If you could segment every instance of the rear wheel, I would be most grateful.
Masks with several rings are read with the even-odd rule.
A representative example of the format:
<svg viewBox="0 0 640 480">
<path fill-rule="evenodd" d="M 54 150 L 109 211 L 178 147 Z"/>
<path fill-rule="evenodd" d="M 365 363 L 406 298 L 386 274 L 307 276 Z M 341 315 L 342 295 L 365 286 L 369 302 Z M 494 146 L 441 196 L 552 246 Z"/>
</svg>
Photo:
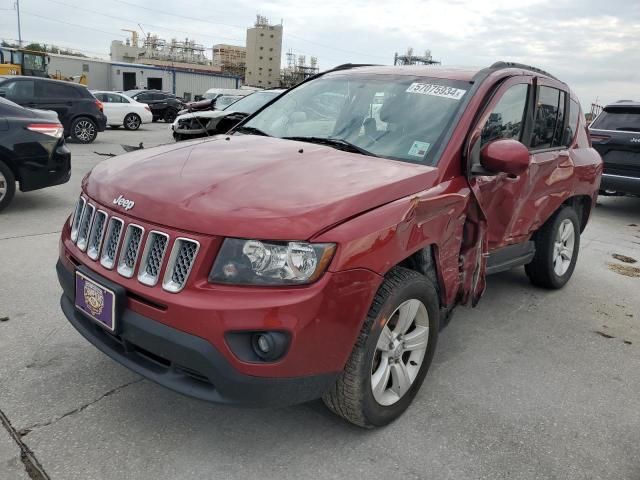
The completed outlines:
<svg viewBox="0 0 640 480">
<path fill-rule="evenodd" d="M 96 139 L 97 135 L 97 126 L 94 121 L 87 117 L 79 117 L 72 122 L 71 129 L 71 133 L 73 138 L 80 143 L 86 144 L 91 143 Z"/>
<path fill-rule="evenodd" d="M 130 130 L 136 130 L 140 127 L 141 123 L 141 119 L 140 118 L 137 114 L 131 113 L 124 118 L 124 125 L 125 129 Z"/>
<path fill-rule="evenodd" d="M 323 397 L 324 402 L 331 411 L 355 424 L 367 428 L 386 425 L 400 416 L 409 406 L 421 386 L 434 354 L 438 335 L 439 303 L 434 285 L 428 278 L 412 270 L 396 267 L 387 275 L 374 300 L 346 366 L 336 383 Z"/>
<path fill-rule="evenodd" d="M 570 207 L 563 207 L 537 232 L 535 241 L 536 251 L 533 261 L 525 266 L 526 273 L 532 283 L 538 286 L 551 289 L 558 289 L 564 286 L 572 276 L 579 252 L 580 238 L 580 225 L 576 211 Z"/>
<path fill-rule="evenodd" d="M 16 184 L 15 177 L 13 173 L 9 168 L 4 162 L 0 161 L 0 211 L 7 207 L 12 200 L 15 194 Z"/>
<path fill-rule="evenodd" d="M 170 108 L 165 111 L 164 117 L 164 121 L 167 123 L 173 123 L 177 117 L 178 112 L 176 109 Z"/>
</svg>

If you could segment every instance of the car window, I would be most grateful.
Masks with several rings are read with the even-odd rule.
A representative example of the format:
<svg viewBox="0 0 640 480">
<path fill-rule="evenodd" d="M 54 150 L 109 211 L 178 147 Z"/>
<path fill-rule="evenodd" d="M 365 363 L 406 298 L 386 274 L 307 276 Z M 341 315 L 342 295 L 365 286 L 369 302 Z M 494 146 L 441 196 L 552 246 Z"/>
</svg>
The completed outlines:
<svg viewBox="0 0 640 480">
<path fill-rule="evenodd" d="M 151 95 L 151 100 L 157 101 L 161 101 L 166 99 L 166 95 L 165 95 L 161 93 L 154 93 L 152 94 Z"/>
<path fill-rule="evenodd" d="M 563 133 L 565 94 L 556 88 L 541 86 L 538 90 L 538 98 L 532 136 L 530 146 L 533 149 L 542 149 L 556 147 L 561 145 Z"/>
<path fill-rule="evenodd" d="M 580 114 L 581 111 L 580 106 L 575 100 L 571 100 L 570 103 L 569 119 L 568 123 L 563 140 L 563 145 L 567 146 L 571 145 L 576 134 L 579 126 Z"/>
<path fill-rule="evenodd" d="M 43 98 L 57 98 L 62 99 L 75 98 L 79 98 L 80 96 L 79 92 L 73 87 L 62 84 L 44 81 L 45 82 L 39 82 L 37 90 L 37 96 Z"/>
<path fill-rule="evenodd" d="M 102 102 L 107 102 L 106 97 L 106 95 L 101 93 L 94 92 L 93 94 L 96 99 Z"/>
<path fill-rule="evenodd" d="M 4 89 L 6 93 L 6 97 L 11 100 L 15 99 L 20 100 L 28 100 L 34 98 L 34 80 L 21 80 L 19 81 L 8 82 L 1 85 L 0 88 Z"/>
<path fill-rule="evenodd" d="M 280 92 L 257 92 L 241 98 L 224 109 L 225 110 L 250 114 L 253 113 L 280 94 Z"/>
<path fill-rule="evenodd" d="M 117 97 L 119 103 L 131 103 L 129 99 L 126 97 L 122 95 L 114 94 L 109 94 L 113 96 L 113 97 Z"/>
<path fill-rule="evenodd" d="M 483 128 L 481 134 L 481 145 L 500 139 L 513 139 L 520 140 L 522 133 L 524 116 L 527 102 L 528 84 L 518 84 L 509 88 L 498 102 L 490 114 L 488 119 Z"/>
<path fill-rule="evenodd" d="M 139 102 L 147 102 L 151 100 L 151 94 L 147 93 L 141 93 L 136 96 L 133 98 Z"/>
<path fill-rule="evenodd" d="M 123 103 L 122 98 L 120 95 L 109 93 L 103 94 L 103 98 L 104 96 L 106 102 L 109 103 Z"/>
<path fill-rule="evenodd" d="M 590 127 L 594 129 L 617 131 L 640 132 L 640 108 L 635 107 L 610 106 L 612 107 L 606 107 L 603 111 L 594 121 Z"/>
<path fill-rule="evenodd" d="M 374 155 L 415 163 L 432 164 L 436 161 L 437 146 L 447 141 L 442 138 L 452 121 L 470 87 L 469 82 L 447 79 L 398 75 L 347 74 L 335 73 L 321 77 L 300 85 L 279 98 L 242 126 L 257 129 L 269 135 L 282 138 L 307 139 L 312 143 L 319 143 L 324 140 L 329 144 L 349 144 Z"/>
</svg>

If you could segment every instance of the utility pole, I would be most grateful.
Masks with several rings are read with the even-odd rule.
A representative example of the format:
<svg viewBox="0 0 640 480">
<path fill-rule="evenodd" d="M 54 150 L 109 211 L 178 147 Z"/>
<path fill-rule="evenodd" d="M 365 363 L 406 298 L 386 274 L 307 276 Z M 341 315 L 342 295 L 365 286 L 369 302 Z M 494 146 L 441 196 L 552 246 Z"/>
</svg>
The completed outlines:
<svg viewBox="0 0 640 480">
<path fill-rule="evenodd" d="M 15 2 L 17 12 L 18 28 L 18 37 L 19 47 L 22 47 L 21 27 L 20 12 L 20 1 L 16 0 L 16 4 Z"/>
</svg>

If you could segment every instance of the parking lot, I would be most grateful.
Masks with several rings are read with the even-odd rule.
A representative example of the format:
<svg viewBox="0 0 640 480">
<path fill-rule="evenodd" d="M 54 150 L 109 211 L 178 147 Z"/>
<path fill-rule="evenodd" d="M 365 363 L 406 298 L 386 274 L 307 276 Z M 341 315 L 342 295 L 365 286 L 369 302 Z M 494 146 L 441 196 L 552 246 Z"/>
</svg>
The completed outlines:
<svg viewBox="0 0 640 480">
<path fill-rule="evenodd" d="M 640 270 L 630 260 L 640 260 L 640 198 L 602 197 L 584 234 L 575 275 L 563 290 L 549 291 L 532 288 L 521 268 L 489 278 L 487 292 L 477 309 L 459 308 L 441 334 L 434 362 L 422 389 L 406 414 L 388 427 L 370 431 L 359 429 L 328 413 L 320 401 L 280 410 L 251 410 L 212 405 L 181 396 L 141 378 L 109 359 L 81 337 L 66 320 L 59 309 L 60 288 L 55 273 L 60 228 L 76 203 L 83 175 L 104 158 L 93 152 L 123 154 L 121 144 L 152 146 L 172 141 L 166 123 L 144 125 L 140 131 L 106 130 L 92 145 L 71 144 L 73 177 L 64 185 L 18 196 L 0 218 L 0 415 L 5 428 L 0 428 L 0 479 L 50 478 L 54 480 L 127 479 L 365 478 L 485 478 L 640 479 L 640 380 Z"/>
</svg>

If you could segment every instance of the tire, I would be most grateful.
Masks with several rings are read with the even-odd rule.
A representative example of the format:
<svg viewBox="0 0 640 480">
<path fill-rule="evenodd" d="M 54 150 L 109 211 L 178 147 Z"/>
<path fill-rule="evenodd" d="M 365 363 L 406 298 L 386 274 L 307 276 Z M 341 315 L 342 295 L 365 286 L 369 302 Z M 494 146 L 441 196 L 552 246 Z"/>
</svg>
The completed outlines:
<svg viewBox="0 0 640 480">
<path fill-rule="evenodd" d="M 91 119 L 87 117 L 78 117 L 72 122 L 71 129 L 71 135 L 74 140 L 80 143 L 85 144 L 92 143 L 96 139 L 98 132 L 96 123 Z"/>
<path fill-rule="evenodd" d="M 14 198 L 16 187 L 16 182 L 14 174 L 4 162 L 0 161 L 0 212 L 8 206 Z"/>
<path fill-rule="evenodd" d="M 525 271 L 532 284 L 543 288 L 554 289 L 562 288 L 572 276 L 578 256 L 580 243 L 580 224 L 576 211 L 570 207 L 563 207 L 540 228 L 535 236 L 536 252 L 533 261 L 525 266 Z"/>
<path fill-rule="evenodd" d="M 170 108 L 165 111 L 163 118 L 166 123 L 173 123 L 177 117 L 178 112 L 176 109 Z"/>
<path fill-rule="evenodd" d="M 369 428 L 386 425 L 396 419 L 408 408 L 419 389 L 429 368 L 436 348 L 439 326 L 439 302 L 435 287 L 430 279 L 414 271 L 396 266 L 386 276 L 374 299 L 344 370 L 330 390 L 324 394 L 323 401 L 331 411 L 358 426 Z M 405 351 L 395 334 L 402 331 L 399 311 L 407 313 L 416 309 L 415 318 L 401 339 L 405 342 L 422 338 L 421 346 L 426 341 L 425 349 Z M 397 392 L 401 382 L 395 380 L 402 377 L 401 372 L 406 372 L 404 388 Z M 381 386 L 374 394 L 374 385 Z"/>
<path fill-rule="evenodd" d="M 133 113 L 129 113 L 124 119 L 123 125 L 126 130 L 138 130 L 141 124 L 141 120 L 140 118 L 137 114 Z"/>
<path fill-rule="evenodd" d="M 159 121 L 159 117 L 153 116 L 152 121 L 154 123 L 158 122 Z"/>
<path fill-rule="evenodd" d="M 184 140 L 182 135 L 174 132 L 173 137 L 176 142 L 179 142 Z"/>
</svg>

